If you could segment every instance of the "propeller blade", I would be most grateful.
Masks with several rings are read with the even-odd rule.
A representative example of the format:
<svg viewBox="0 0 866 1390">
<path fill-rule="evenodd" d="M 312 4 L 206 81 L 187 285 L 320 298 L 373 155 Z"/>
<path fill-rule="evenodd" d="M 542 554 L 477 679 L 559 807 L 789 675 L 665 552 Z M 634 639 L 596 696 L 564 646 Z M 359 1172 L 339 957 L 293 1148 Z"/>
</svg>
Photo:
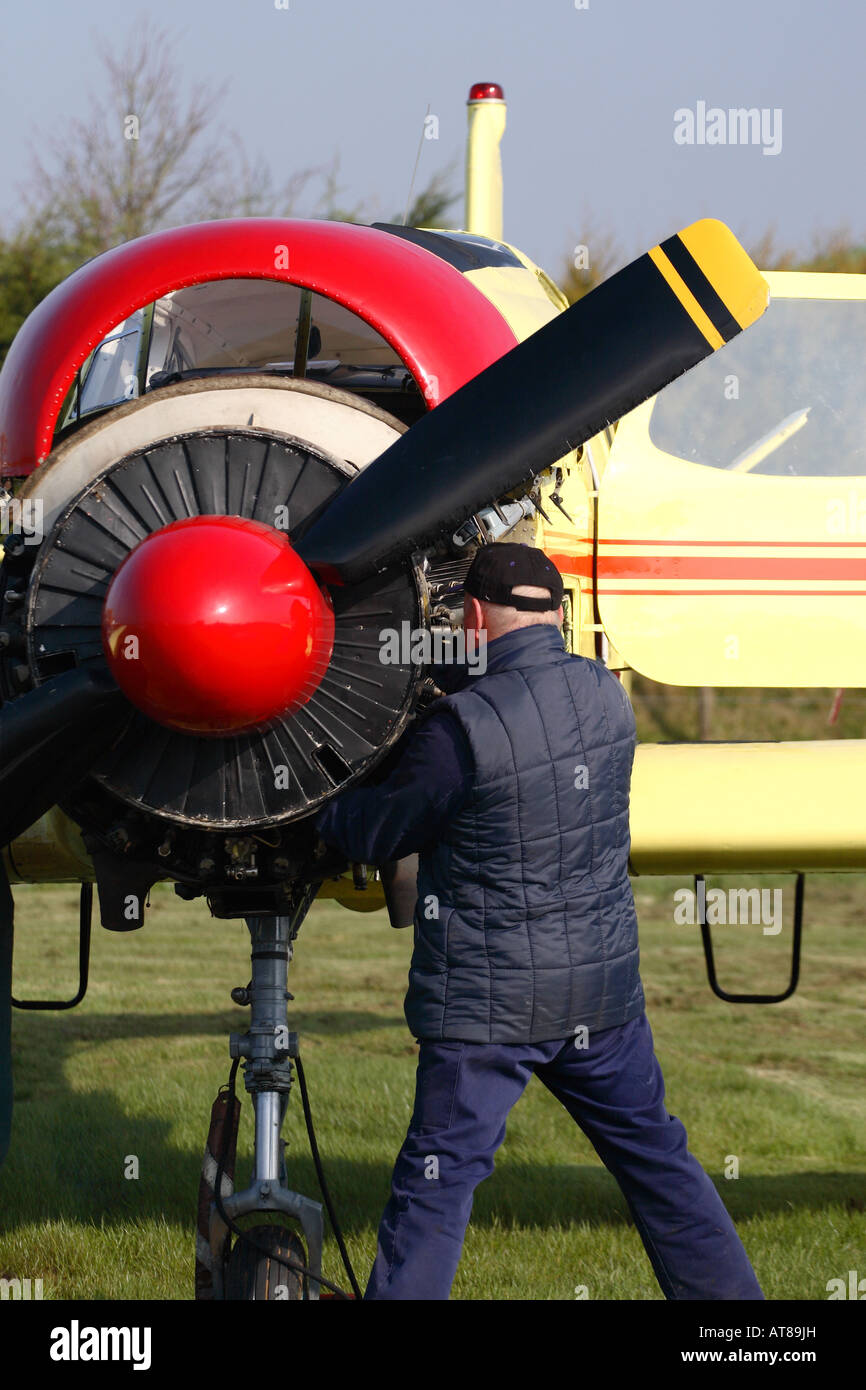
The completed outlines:
<svg viewBox="0 0 866 1390">
<path fill-rule="evenodd" d="M 729 229 L 721 222 L 705 218 L 662 243 L 606 281 L 487 368 L 413 426 L 337 495 L 297 542 L 298 554 L 329 583 L 355 583 L 407 557 L 460 525 L 481 506 L 524 483 L 664 387 L 751 324 L 765 311 L 769 296 L 767 284 Z"/>
<path fill-rule="evenodd" d="M 88 773 L 132 713 L 132 709 L 107 672 L 80 668 L 55 676 L 36 689 L 5 704 L 0 711 L 0 845 L 4 846 L 30 826 Z"/>
</svg>

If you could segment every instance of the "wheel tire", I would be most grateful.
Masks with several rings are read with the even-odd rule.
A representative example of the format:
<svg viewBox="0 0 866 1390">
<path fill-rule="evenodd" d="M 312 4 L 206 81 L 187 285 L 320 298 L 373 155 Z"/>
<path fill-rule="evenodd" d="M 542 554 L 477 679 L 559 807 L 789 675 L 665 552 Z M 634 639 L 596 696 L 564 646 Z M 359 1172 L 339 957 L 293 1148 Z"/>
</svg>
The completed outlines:
<svg viewBox="0 0 866 1390">
<path fill-rule="evenodd" d="M 225 1299 L 231 1301 L 303 1300 L 306 1295 L 306 1277 L 296 1270 L 286 1267 L 276 1256 L 307 1264 L 305 1245 L 296 1234 L 287 1228 L 269 1225 L 260 1225 L 249 1228 L 250 1240 L 236 1238 L 228 1263 L 225 1287 Z"/>
</svg>

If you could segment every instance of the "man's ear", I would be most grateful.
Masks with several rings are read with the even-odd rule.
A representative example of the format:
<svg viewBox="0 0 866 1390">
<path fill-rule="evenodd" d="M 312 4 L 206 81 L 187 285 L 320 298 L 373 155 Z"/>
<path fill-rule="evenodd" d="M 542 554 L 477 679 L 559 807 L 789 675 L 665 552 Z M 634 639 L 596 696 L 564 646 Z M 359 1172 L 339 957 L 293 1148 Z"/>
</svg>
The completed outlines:
<svg viewBox="0 0 866 1390">
<path fill-rule="evenodd" d="M 464 630 L 468 632 L 473 630 L 480 631 L 485 627 L 481 604 L 478 599 L 471 595 L 464 593 Z"/>
</svg>

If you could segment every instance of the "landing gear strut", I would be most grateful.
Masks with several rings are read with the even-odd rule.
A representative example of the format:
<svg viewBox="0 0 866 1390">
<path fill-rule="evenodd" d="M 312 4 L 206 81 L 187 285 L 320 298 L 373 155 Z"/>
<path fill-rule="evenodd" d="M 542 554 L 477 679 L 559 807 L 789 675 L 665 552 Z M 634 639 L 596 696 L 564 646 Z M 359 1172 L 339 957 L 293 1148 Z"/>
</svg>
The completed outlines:
<svg viewBox="0 0 866 1390">
<path fill-rule="evenodd" d="M 263 916 L 246 918 L 251 938 L 251 978 L 249 986 L 231 991 L 234 1002 L 251 1007 L 248 1031 L 230 1036 L 230 1056 L 243 1063 L 245 1086 L 253 1100 L 255 1120 L 254 1176 L 249 1187 L 235 1192 L 218 1162 L 216 1174 L 210 1166 L 214 1192 L 220 1179 L 221 1201 L 211 1200 L 207 1241 L 210 1256 L 200 1247 L 199 1260 L 207 1261 L 213 1299 L 319 1299 L 323 1235 L 322 1205 L 288 1188 L 281 1129 L 293 1080 L 293 1058 L 298 1057 L 298 1036 L 288 1030 L 286 1004 L 292 997 L 287 988 L 287 971 L 293 952 L 293 942 L 313 896 L 307 894 L 291 916 Z M 236 1223 L 254 1213 L 267 1213 L 266 1225 L 246 1225 L 247 1239 L 236 1231 Z M 286 1219 L 299 1223 L 306 1241 L 306 1250 Z M 208 1158 L 206 1154 L 203 1182 L 207 1178 Z M 230 1251 L 232 1231 L 236 1238 Z"/>
</svg>

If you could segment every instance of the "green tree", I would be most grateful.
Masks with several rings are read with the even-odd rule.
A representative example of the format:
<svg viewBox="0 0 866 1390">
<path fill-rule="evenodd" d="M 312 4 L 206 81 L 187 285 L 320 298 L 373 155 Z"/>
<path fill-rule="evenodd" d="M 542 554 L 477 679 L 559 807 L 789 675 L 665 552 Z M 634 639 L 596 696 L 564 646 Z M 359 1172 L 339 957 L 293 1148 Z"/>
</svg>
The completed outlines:
<svg viewBox="0 0 866 1390">
<path fill-rule="evenodd" d="M 626 258 L 616 240 L 610 232 L 598 227 L 591 219 L 585 219 L 579 236 L 575 236 L 573 248 L 564 264 L 562 278 L 560 286 L 570 303 L 574 303 L 607 278 L 626 262 Z"/>
<path fill-rule="evenodd" d="M 449 219 L 445 216 L 458 200 L 459 195 L 450 187 L 454 174 L 453 164 L 431 176 L 428 184 L 417 193 L 411 202 L 406 217 L 405 226 L 434 228 L 449 224 Z M 403 223 L 403 212 L 391 219 L 395 222 Z"/>
<path fill-rule="evenodd" d="M 776 228 L 771 226 L 747 248 L 752 259 L 761 270 L 793 270 L 866 273 L 866 245 L 856 240 L 850 230 L 845 226 L 814 234 L 810 251 L 805 253 L 780 243 Z M 572 304 L 625 264 L 629 258 L 625 257 L 611 232 L 597 229 L 590 221 L 584 227 L 580 238 L 563 264 L 561 287 Z"/>
<path fill-rule="evenodd" d="M 25 197 L 30 222 L 52 241 L 74 245 L 82 259 L 164 226 L 193 219 L 204 189 L 225 175 L 225 153 L 213 137 L 213 118 L 226 89 L 188 85 L 171 55 L 174 49 L 171 35 L 145 21 L 131 31 L 124 46 L 117 52 L 95 39 L 104 81 L 92 91 L 88 110 L 67 120 L 62 135 L 40 135 L 33 150 L 33 172 Z"/>
<path fill-rule="evenodd" d="M 759 268 L 769 270 L 801 270 L 817 272 L 866 273 L 866 245 L 855 239 L 849 228 L 841 226 L 831 230 L 814 234 L 810 251 L 805 255 L 779 245 L 775 228 L 770 227 L 760 240 L 749 248 L 749 253 Z"/>
<path fill-rule="evenodd" d="M 302 194 L 312 216 L 340 220 L 369 220 L 365 200 L 346 207 L 338 183 L 339 155 L 327 166 L 303 168 L 278 183 L 261 157 L 251 157 L 238 137 L 217 127 L 215 116 L 226 95 L 226 86 L 190 85 L 172 55 L 177 49 L 171 34 L 146 20 L 132 30 L 124 46 L 117 52 L 95 39 L 104 81 L 93 93 L 88 111 L 69 120 L 61 137 L 41 135 L 33 151 L 33 173 L 25 197 L 29 224 L 50 242 L 75 246 L 83 259 L 150 232 L 191 221 L 234 216 L 294 216 Z M 458 197 L 446 187 L 451 170 L 435 175 L 415 197 L 408 220 L 411 225 L 439 220 Z"/>
<path fill-rule="evenodd" d="M 67 121 L 62 136 L 43 134 L 34 142 L 31 180 L 23 192 L 25 215 L 20 227 L 0 242 L 0 363 L 23 320 L 50 290 L 81 263 L 115 245 L 153 231 L 193 221 L 236 216 L 296 216 L 302 196 L 312 216 L 335 220 L 372 221 L 364 200 L 348 206 L 339 185 L 339 155 L 327 166 L 300 169 L 279 183 L 260 156 L 250 156 L 239 138 L 218 128 L 215 117 L 226 87 L 190 86 L 172 55 L 178 46 L 170 33 L 145 21 L 132 30 L 123 46 L 115 50 L 94 39 L 104 81 L 94 86 L 89 108 Z M 434 225 L 458 198 L 447 186 L 451 170 L 436 174 L 414 199 L 408 219 L 409 225 Z"/>
<path fill-rule="evenodd" d="M 75 269 L 80 260 L 74 248 L 52 243 L 35 234 L 22 234 L 9 239 L 0 239 L 0 365 L 4 359 L 10 346 L 21 325 L 33 309 L 52 288 Z"/>
</svg>

